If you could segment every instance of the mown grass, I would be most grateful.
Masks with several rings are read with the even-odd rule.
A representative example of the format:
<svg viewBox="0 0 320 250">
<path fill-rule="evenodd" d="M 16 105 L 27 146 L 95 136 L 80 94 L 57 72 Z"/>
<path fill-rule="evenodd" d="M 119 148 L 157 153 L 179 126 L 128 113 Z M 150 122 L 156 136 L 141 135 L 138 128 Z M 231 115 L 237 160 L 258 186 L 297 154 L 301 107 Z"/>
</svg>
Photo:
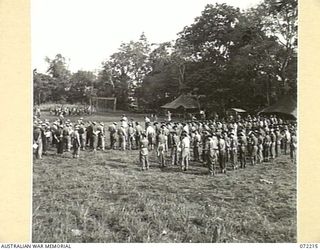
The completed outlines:
<svg viewBox="0 0 320 250">
<path fill-rule="evenodd" d="M 41 160 L 34 160 L 33 209 L 33 242 L 296 242 L 296 169 L 286 156 L 282 156 L 271 163 L 266 163 L 254 167 L 250 166 L 244 170 L 230 171 L 225 175 L 209 177 L 206 169 L 199 164 L 193 164 L 189 171 L 181 172 L 178 167 L 159 168 L 154 151 L 151 156 L 151 170 L 142 172 L 139 169 L 137 151 L 124 152 L 109 150 L 105 152 L 82 152 L 80 159 L 72 159 L 70 152 L 61 157 L 56 156 L 52 150 Z M 274 184 L 260 182 L 261 178 L 269 180 Z"/>
</svg>

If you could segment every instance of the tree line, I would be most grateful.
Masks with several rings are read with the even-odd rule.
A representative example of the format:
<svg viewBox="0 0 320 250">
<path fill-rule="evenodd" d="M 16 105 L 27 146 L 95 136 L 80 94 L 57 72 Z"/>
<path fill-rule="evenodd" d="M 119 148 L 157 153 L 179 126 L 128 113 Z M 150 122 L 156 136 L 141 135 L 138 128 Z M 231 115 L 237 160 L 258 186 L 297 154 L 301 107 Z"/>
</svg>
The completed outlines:
<svg viewBox="0 0 320 250">
<path fill-rule="evenodd" d="M 149 42 L 143 33 L 138 40 L 121 44 L 117 51 L 102 63 L 102 68 L 99 72 L 81 71 L 73 73 L 69 71 L 66 59 L 59 53 L 54 59 L 46 58 L 48 69 L 45 74 L 39 73 L 35 69 L 33 74 L 34 88 L 34 104 L 49 102 L 88 103 L 90 96 L 98 96 L 117 97 L 118 108 L 126 110 L 133 101 L 141 108 L 156 109 L 183 93 L 191 93 L 199 97 L 200 102 L 205 104 L 208 109 L 216 107 L 224 109 L 230 107 L 239 107 L 252 110 L 271 104 L 284 94 L 297 95 L 297 0 L 265 0 L 256 7 L 244 10 L 225 4 L 208 4 L 192 24 L 187 26 L 177 34 L 177 40 L 157 44 Z"/>
</svg>

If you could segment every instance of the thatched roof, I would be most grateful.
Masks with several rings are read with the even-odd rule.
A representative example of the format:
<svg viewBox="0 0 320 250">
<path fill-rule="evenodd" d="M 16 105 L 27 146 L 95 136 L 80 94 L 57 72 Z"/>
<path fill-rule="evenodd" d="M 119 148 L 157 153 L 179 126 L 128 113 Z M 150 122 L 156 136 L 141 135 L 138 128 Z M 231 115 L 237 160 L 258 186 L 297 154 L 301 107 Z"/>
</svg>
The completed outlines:
<svg viewBox="0 0 320 250">
<path fill-rule="evenodd" d="M 199 103 L 196 99 L 195 97 L 183 94 L 181 95 L 171 102 L 161 106 L 161 108 L 170 109 L 177 109 L 181 107 L 182 107 L 185 109 L 195 109 L 199 108 Z"/>
<path fill-rule="evenodd" d="M 229 109 L 238 113 L 246 113 L 247 111 L 243 109 L 237 108 L 231 108 Z"/>
<path fill-rule="evenodd" d="M 290 96 L 284 96 L 277 102 L 275 104 L 265 108 L 260 111 L 259 114 L 281 114 L 293 116 L 295 118 L 297 118 L 297 100 Z"/>
</svg>

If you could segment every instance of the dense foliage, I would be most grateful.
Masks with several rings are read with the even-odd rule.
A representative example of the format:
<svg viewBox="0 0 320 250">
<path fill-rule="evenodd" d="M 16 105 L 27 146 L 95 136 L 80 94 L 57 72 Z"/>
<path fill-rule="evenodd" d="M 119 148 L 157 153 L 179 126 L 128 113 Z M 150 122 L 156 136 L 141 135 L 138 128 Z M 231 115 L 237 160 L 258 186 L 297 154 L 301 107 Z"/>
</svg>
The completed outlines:
<svg viewBox="0 0 320 250">
<path fill-rule="evenodd" d="M 283 94 L 296 95 L 297 87 L 297 0 L 265 0 L 256 7 L 243 11 L 225 4 L 207 5 L 199 17 L 195 18 L 194 23 L 186 27 L 179 33 L 175 42 L 168 42 L 157 44 L 150 44 L 144 34 L 136 41 L 121 44 L 118 50 L 102 63 L 103 67 L 97 74 L 85 71 L 70 72 L 65 58 L 59 54 L 53 59 L 46 58 L 49 66 L 46 74 L 38 73 L 34 69 L 34 102 L 38 104 L 49 101 L 62 102 L 60 101 L 87 103 L 90 95 L 118 97 L 118 108 L 127 109 L 130 103 L 135 102 L 140 108 L 155 109 L 183 93 L 192 93 L 197 95 L 206 108 L 217 107 L 221 110 L 233 106 L 254 110 L 273 103 Z"/>
</svg>

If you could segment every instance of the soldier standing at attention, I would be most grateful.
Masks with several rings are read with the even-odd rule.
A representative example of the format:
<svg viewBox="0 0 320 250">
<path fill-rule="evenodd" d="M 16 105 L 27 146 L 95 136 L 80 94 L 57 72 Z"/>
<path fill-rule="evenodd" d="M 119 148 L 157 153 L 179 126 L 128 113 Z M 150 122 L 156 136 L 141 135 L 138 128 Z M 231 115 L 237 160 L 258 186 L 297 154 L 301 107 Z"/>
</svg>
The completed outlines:
<svg viewBox="0 0 320 250">
<path fill-rule="evenodd" d="M 64 149 L 69 152 L 70 150 L 70 140 L 69 127 L 69 123 L 66 123 L 64 127 L 63 128 L 63 139 Z"/>
<path fill-rule="evenodd" d="M 120 120 L 121 122 L 121 124 L 124 128 L 126 130 L 128 126 L 128 119 L 125 114 L 123 114 Z"/>
<path fill-rule="evenodd" d="M 37 159 L 41 159 L 42 157 L 42 134 L 41 125 L 35 123 L 34 127 L 33 136 L 33 143 L 35 151 L 35 155 Z"/>
<path fill-rule="evenodd" d="M 155 133 L 155 129 L 151 126 L 150 122 L 147 126 L 146 133 L 148 141 L 149 141 L 149 145 L 152 151 L 154 148 L 155 142 L 155 138 L 156 134 Z"/>
<path fill-rule="evenodd" d="M 227 131 L 226 129 L 223 133 L 223 138 L 225 142 L 226 146 L 226 151 L 225 149 L 226 155 L 226 162 L 227 164 L 230 160 L 230 144 L 231 142 L 227 132 Z"/>
<path fill-rule="evenodd" d="M 138 149 L 140 148 L 141 136 L 142 132 L 143 134 L 143 129 L 139 122 L 136 122 L 135 133 L 135 138 L 136 148 Z"/>
<path fill-rule="evenodd" d="M 59 125 L 59 127 L 56 132 L 54 136 L 57 142 L 57 154 L 63 154 L 64 147 L 63 136 L 63 125 Z"/>
<path fill-rule="evenodd" d="M 296 132 L 294 131 L 291 132 L 290 148 L 290 157 L 293 163 L 294 162 L 296 161 L 297 142 L 297 139 Z"/>
<path fill-rule="evenodd" d="M 116 138 L 117 130 L 117 124 L 115 121 L 113 124 L 109 126 L 110 140 L 110 148 L 112 149 L 116 149 L 116 145 L 117 137 Z"/>
<path fill-rule="evenodd" d="M 160 167 L 165 167 L 165 155 L 164 155 L 166 139 L 163 130 L 161 130 L 159 131 L 158 140 L 157 151 L 157 155 L 159 159 Z"/>
<path fill-rule="evenodd" d="M 250 140 L 251 146 L 251 152 L 250 156 L 251 158 L 251 162 L 252 166 L 255 166 L 257 162 L 258 145 L 258 139 L 255 135 L 254 132 L 251 132 L 251 142 Z"/>
<path fill-rule="evenodd" d="M 178 149 L 180 142 L 180 140 L 178 136 L 176 131 L 174 130 L 170 133 L 172 133 L 172 139 L 171 156 L 171 164 L 174 165 L 178 165 L 179 163 L 179 158 Z"/>
<path fill-rule="evenodd" d="M 270 148 L 270 156 L 272 160 L 276 157 L 276 136 L 273 130 L 274 129 L 270 129 L 270 137 L 271 141 Z"/>
<path fill-rule="evenodd" d="M 78 134 L 79 132 L 80 144 L 81 150 L 85 150 L 86 141 L 85 134 L 85 127 L 83 121 L 81 121 L 79 127 Z"/>
<path fill-rule="evenodd" d="M 98 127 L 96 123 L 97 122 L 92 122 L 92 137 L 93 151 L 96 152 L 98 145 L 98 136 L 100 132 L 98 129 Z"/>
<path fill-rule="evenodd" d="M 264 151 L 264 159 L 267 163 L 270 159 L 270 153 L 271 139 L 268 129 L 266 132 L 266 135 L 264 139 L 264 145 L 263 143 Z"/>
<path fill-rule="evenodd" d="M 59 129 L 59 125 L 58 121 L 57 121 L 53 122 L 53 123 L 50 129 L 52 134 L 52 146 L 56 146 L 57 142 L 54 135 L 55 135 L 56 131 Z"/>
<path fill-rule="evenodd" d="M 290 133 L 288 130 L 288 126 L 286 125 L 284 129 L 284 154 L 286 155 L 289 149 L 290 145 L 291 138 Z"/>
<path fill-rule="evenodd" d="M 204 166 L 206 166 L 210 163 L 208 163 L 209 159 L 209 143 L 211 136 L 209 132 L 207 131 L 203 131 L 202 136 L 202 156 L 201 154 L 202 161 Z"/>
<path fill-rule="evenodd" d="M 167 152 L 168 152 L 169 147 L 168 144 L 168 139 L 170 132 L 167 126 L 165 125 L 163 125 L 163 134 L 165 138 L 165 147 L 164 151 Z"/>
<path fill-rule="evenodd" d="M 46 155 L 49 143 L 48 139 L 46 135 L 48 131 L 49 131 L 50 134 L 50 132 L 47 126 L 45 123 L 42 123 L 41 131 L 42 145 L 43 149 L 42 154 L 45 155 Z"/>
<path fill-rule="evenodd" d="M 92 149 L 93 147 L 93 125 L 91 121 L 86 129 L 86 146 Z"/>
<path fill-rule="evenodd" d="M 100 147 L 103 152 L 105 149 L 105 130 L 104 123 L 102 122 L 100 122 L 99 126 L 97 128 L 98 132 L 99 130 L 98 139 L 98 147 Z"/>
<path fill-rule="evenodd" d="M 141 136 L 140 149 L 140 155 L 141 169 L 142 171 L 147 170 L 149 169 L 148 150 L 148 145 L 149 143 L 145 133 L 142 133 Z"/>
<path fill-rule="evenodd" d="M 215 133 L 211 133 L 213 134 L 207 134 L 207 142 L 205 147 L 207 147 L 207 153 L 206 151 L 207 157 L 206 155 L 207 161 L 207 165 L 209 170 L 209 174 L 213 176 L 216 175 L 216 170 L 215 165 L 218 159 L 219 155 L 219 143 L 218 138 L 217 138 Z"/>
<path fill-rule="evenodd" d="M 280 132 L 279 127 L 276 127 L 275 131 L 276 141 L 276 157 L 280 157 L 279 156 L 281 153 L 281 144 L 282 136 Z"/>
<path fill-rule="evenodd" d="M 219 162 L 221 173 L 226 173 L 226 143 L 224 139 L 222 134 L 219 134 L 218 137 L 218 142 L 219 158 L 218 156 Z"/>
<path fill-rule="evenodd" d="M 187 171 L 189 167 L 189 163 L 190 149 L 190 140 L 186 132 L 185 131 L 182 133 L 181 150 L 181 168 L 183 171 Z"/>
<path fill-rule="evenodd" d="M 196 161 L 200 161 L 200 148 L 201 140 L 201 136 L 197 130 L 195 130 L 195 134 L 193 140 L 193 160 Z"/>
<path fill-rule="evenodd" d="M 146 130 L 150 123 L 151 122 L 149 117 L 147 116 L 145 116 L 145 130 Z"/>
<path fill-rule="evenodd" d="M 245 168 L 246 166 L 246 160 L 247 144 L 247 138 L 244 132 L 242 132 L 240 133 L 239 142 L 239 148 L 240 156 L 239 154 L 240 162 L 240 168 Z"/>
<path fill-rule="evenodd" d="M 126 149 L 126 131 L 123 125 L 121 125 L 120 129 L 118 131 L 119 145 L 119 149 L 125 151 Z"/>
<path fill-rule="evenodd" d="M 236 137 L 232 131 L 229 136 L 230 138 L 230 159 L 233 170 L 236 170 L 238 167 L 238 142 Z"/>
<path fill-rule="evenodd" d="M 257 132 L 259 133 L 258 138 L 258 145 L 257 160 L 258 163 L 262 163 L 264 161 L 263 152 L 263 146 L 264 138 L 261 132 Z"/>
<path fill-rule="evenodd" d="M 80 145 L 81 147 L 80 140 L 79 129 L 79 125 L 76 125 L 75 130 L 72 132 L 71 137 L 72 144 L 73 148 L 73 158 L 79 158 L 80 150 Z"/>
<path fill-rule="evenodd" d="M 135 131 L 132 124 L 130 122 L 128 129 L 128 149 L 131 150 L 133 149 L 133 146 L 135 138 Z"/>
</svg>

